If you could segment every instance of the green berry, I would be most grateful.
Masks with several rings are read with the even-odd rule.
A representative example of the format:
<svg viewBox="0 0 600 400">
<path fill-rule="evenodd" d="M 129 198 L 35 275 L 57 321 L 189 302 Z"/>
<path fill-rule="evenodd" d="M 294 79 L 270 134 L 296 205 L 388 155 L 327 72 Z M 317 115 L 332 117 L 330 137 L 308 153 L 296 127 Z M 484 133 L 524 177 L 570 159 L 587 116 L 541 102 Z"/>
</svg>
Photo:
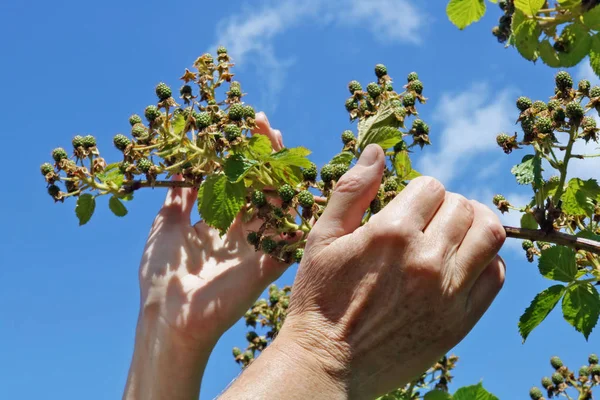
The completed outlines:
<svg viewBox="0 0 600 400">
<path fill-rule="evenodd" d="M 144 173 L 147 173 L 153 165 L 151 161 L 150 160 L 146 158 L 142 158 L 137 161 L 137 166 L 140 171 Z"/>
<path fill-rule="evenodd" d="M 407 114 L 406 108 L 405 108 L 399 100 L 395 100 L 393 104 L 394 104 L 394 111 L 397 117 L 404 118 Z"/>
<path fill-rule="evenodd" d="M 60 192 L 60 188 L 58 186 L 54 185 L 50 185 L 47 190 L 49 195 L 53 197 L 57 197 L 58 196 Z"/>
<path fill-rule="evenodd" d="M 352 131 L 351 130 L 347 130 L 342 133 L 341 138 L 344 145 L 345 143 L 345 145 L 356 139 Z"/>
<path fill-rule="evenodd" d="M 256 206 L 257 207 L 261 207 L 267 204 L 267 200 L 266 196 L 263 191 L 257 190 L 256 190 L 252 193 L 251 200 L 252 204 Z"/>
<path fill-rule="evenodd" d="M 597 355 L 595 354 L 590 354 L 588 358 L 588 363 L 591 364 L 598 364 L 598 360 L 599 360 Z"/>
<path fill-rule="evenodd" d="M 129 162 L 125 161 L 119 163 L 119 168 L 120 172 L 124 174 L 126 173 L 128 168 L 129 168 L 131 164 Z"/>
<path fill-rule="evenodd" d="M 564 378 L 561 373 L 555 372 L 552 376 L 552 382 L 556 385 L 558 385 L 564 382 Z"/>
<path fill-rule="evenodd" d="M 334 165 L 333 166 L 333 178 L 336 182 L 337 181 L 349 170 L 349 166 L 348 166 L 344 164 L 336 164 Z"/>
<path fill-rule="evenodd" d="M 155 92 L 157 96 L 161 101 L 165 100 L 170 97 L 171 97 L 172 93 L 172 92 L 169 86 L 162 82 L 160 82 L 155 88 Z"/>
<path fill-rule="evenodd" d="M 372 200 L 369 206 L 369 211 L 370 209 L 371 214 L 375 214 L 379 212 L 381 209 L 381 202 L 379 198 L 374 198 L 376 199 Z"/>
<path fill-rule="evenodd" d="M 524 240 L 522 243 L 522 249 L 526 251 L 534 247 L 534 245 L 532 241 L 530 240 Z"/>
<path fill-rule="evenodd" d="M 230 88 L 228 95 L 228 96 L 232 98 L 235 97 L 241 97 L 242 95 L 241 87 L 239 86 L 233 86 L 233 84 Z"/>
<path fill-rule="evenodd" d="M 243 357 L 245 361 L 250 361 L 254 359 L 254 353 L 250 350 L 248 350 L 243 353 Z"/>
<path fill-rule="evenodd" d="M 502 133 L 498 135 L 496 139 L 498 145 L 502 147 L 503 146 L 510 141 L 511 137 L 507 134 L 506 133 Z"/>
<path fill-rule="evenodd" d="M 241 348 L 240 350 L 238 347 L 234 347 L 232 351 L 234 357 L 236 358 L 242 354 Z"/>
<path fill-rule="evenodd" d="M 291 185 L 287 184 L 283 184 L 278 190 L 278 193 L 281 199 L 285 202 L 290 202 L 294 197 L 296 193 L 295 192 Z"/>
<path fill-rule="evenodd" d="M 321 169 L 320 173 L 321 179 L 326 183 L 330 183 L 333 179 L 333 166 L 330 164 L 325 164 Z"/>
<path fill-rule="evenodd" d="M 57 148 L 52 151 L 52 157 L 57 163 L 64 159 L 66 159 L 68 156 L 66 151 L 62 148 Z"/>
<path fill-rule="evenodd" d="M 197 128 L 200 130 L 204 129 L 211 125 L 212 121 L 211 114 L 207 112 L 199 112 L 201 113 L 196 113 L 194 116 L 196 123 Z"/>
<path fill-rule="evenodd" d="M 392 84 L 388 82 L 387 84 L 386 82 L 385 90 L 389 92 L 391 92 L 395 89 L 394 88 Z"/>
<path fill-rule="evenodd" d="M 556 370 L 557 370 L 563 366 L 563 363 L 561 359 L 557 356 L 553 356 L 550 360 L 550 363 L 552 367 Z M 525 243 L 526 241 L 522 242 Z"/>
<path fill-rule="evenodd" d="M 573 87 L 573 80 L 569 73 L 565 71 L 561 71 L 556 74 L 555 79 L 556 87 L 560 90 L 562 91 L 570 89 Z"/>
<path fill-rule="evenodd" d="M 408 88 L 409 90 L 413 90 L 415 92 L 420 95 L 423 91 L 423 85 L 421 81 L 419 80 L 414 80 L 409 83 Z"/>
<path fill-rule="evenodd" d="M 583 108 L 579 102 L 571 102 L 567 104 L 566 109 L 566 116 L 571 120 L 576 121 L 581 120 L 584 114 L 584 110 Z"/>
<path fill-rule="evenodd" d="M 592 364 L 591 368 L 590 369 L 590 374 L 593 376 L 600 376 L 600 365 L 596 364 Z"/>
<path fill-rule="evenodd" d="M 553 128 L 552 125 L 552 121 L 550 118 L 546 117 L 539 117 L 536 122 L 536 127 L 538 131 L 538 132 L 546 134 L 552 132 Z"/>
<path fill-rule="evenodd" d="M 405 94 L 402 100 L 402 103 L 404 107 L 411 107 L 415 105 L 415 97 L 412 93 L 408 93 L 406 94 Z"/>
<path fill-rule="evenodd" d="M 251 231 L 253 232 L 249 232 L 247 236 L 247 241 L 250 245 L 255 246 L 259 244 L 260 240 L 260 236 L 257 232 Z"/>
<path fill-rule="evenodd" d="M 296 249 L 294 253 L 294 261 L 298 263 L 300 263 L 303 257 L 304 251 L 303 249 L 299 248 L 300 249 Z"/>
<path fill-rule="evenodd" d="M 149 122 L 152 122 L 160 116 L 160 112 L 157 107 L 153 105 L 148 105 L 150 106 L 147 106 L 144 112 L 144 114 L 146 118 Z"/>
<path fill-rule="evenodd" d="M 590 81 L 586 79 L 582 79 L 584 80 L 580 80 L 578 84 L 578 91 L 584 94 L 586 94 L 589 92 L 591 85 Z"/>
<path fill-rule="evenodd" d="M 377 83 L 373 82 L 372 82 L 367 85 L 367 93 L 373 98 L 377 98 L 381 93 L 381 88 Z"/>
<path fill-rule="evenodd" d="M 241 104 L 237 103 L 232 105 L 231 106 L 229 110 L 228 115 L 228 116 L 231 121 L 237 121 L 241 120 L 244 116 L 245 112 L 244 110 L 244 106 Z"/>
<path fill-rule="evenodd" d="M 254 331 L 249 331 L 246 335 L 246 340 L 251 343 L 257 338 L 260 336 Z"/>
<path fill-rule="evenodd" d="M 584 117 L 581 124 L 584 129 L 595 129 L 597 125 L 596 122 L 596 120 L 592 117 L 587 116 L 585 117 Z"/>
<path fill-rule="evenodd" d="M 558 100 L 554 99 L 552 100 L 550 100 L 547 105 L 549 110 L 552 111 L 557 110 L 559 107 L 560 109 L 560 103 Z"/>
<path fill-rule="evenodd" d="M 407 81 L 410 82 L 417 80 L 418 80 L 418 74 L 415 72 L 410 72 L 407 77 Z"/>
<path fill-rule="evenodd" d="M 91 148 L 96 146 L 96 140 L 94 136 L 90 135 L 86 135 L 83 139 L 83 145 L 87 150 L 87 148 Z"/>
<path fill-rule="evenodd" d="M 133 126 L 131 132 L 132 136 L 139 139 L 140 138 L 146 135 L 146 128 L 143 124 L 139 123 Z"/>
<path fill-rule="evenodd" d="M 558 175 L 554 175 L 552 176 L 548 179 L 548 183 L 559 183 L 560 181 L 560 177 Z"/>
<path fill-rule="evenodd" d="M 181 85 L 180 92 L 179 90 L 181 96 L 184 97 L 188 96 L 192 96 L 192 87 L 189 85 L 183 85 L 182 87 Z"/>
<path fill-rule="evenodd" d="M 533 103 L 532 102 L 528 97 L 522 96 L 518 98 L 516 104 L 518 109 L 523 112 L 531 107 Z"/>
<path fill-rule="evenodd" d="M 355 98 L 351 97 L 352 98 L 348 98 L 345 103 L 345 107 L 348 112 L 350 112 L 353 110 L 357 109 L 358 105 L 357 100 L 356 102 Z"/>
<path fill-rule="evenodd" d="M 314 202 L 314 196 L 311 192 L 307 190 L 304 190 L 297 194 L 298 203 L 304 208 L 309 208 L 313 206 Z"/>
<path fill-rule="evenodd" d="M 541 101 L 542 100 L 537 100 L 532 104 L 532 108 L 537 111 L 539 112 L 544 111 L 548 108 L 545 102 Z"/>
<path fill-rule="evenodd" d="M 131 126 L 133 126 L 137 124 L 142 123 L 142 120 L 140 116 L 136 114 L 134 114 L 129 117 L 129 122 Z"/>
<path fill-rule="evenodd" d="M 590 369 L 589 367 L 584 365 L 579 370 L 579 376 L 588 376 L 590 373 Z"/>
<path fill-rule="evenodd" d="M 392 177 L 386 180 L 384 186 L 384 192 L 394 192 L 398 190 L 398 183 L 396 179 Z"/>
<path fill-rule="evenodd" d="M 241 133 L 241 128 L 236 125 L 232 124 L 227 124 L 223 129 L 224 135 L 225 133 L 225 138 L 230 142 L 231 142 L 240 137 L 241 137 L 242 131 Z"/>
<path fill-rule="evenodd" d="M 534 120 L 530 118 L 526 118 L 521 121 L 521 127 L 523 131 L 525 134 L 529 134 L 533 133 L 533 129 L 535 125 L 535 124 Z"/>
<path fill-rule="evenodd" d="M 247 106 L 244 106 L 244 118 L 253 118 L 253 119 L 257 116 L 253 107 L 249 105 L 245 105 Z"/>
<path fill-rule="evenodd" d="M 201 56 L 201 58 L 207 63 L 212 63 L 213 61 L 213 57 L 210 53 L 206 53 Z"/>
<path fill-rule="evenodd" d="M 54 167 L 49 163 L 45 163 L 40 166 L 40 170 L 43 176 L 45 176 L 50 173 L 54 171 Z"/>
<path fill-rule="evenodd" d="M 302 169 L 302 171 L 304 180 L 312 182 L 316 180 L 318 172 L 317 171 L 317 166 L 313 163 L 312 162 L 310 168 Z"/>
<path fill-rule="evenodd" d="M 272 292 L 269 297 L 269 300 L 271 304 L 275 304 L 279 302 L 280 296 L 278 292 Z"/>
<path fill-rule="evenodd" d="M 385 65 L 381 64 L 377 64 L 375 67 L 375 75 L 379 78 L 383 77 L 383 76 L 387 75 L 387 69 Z"/>
<path fill-rule="evenodd" d="M 556 122 L 562 122 L 565 120 L 566 116 L 565 111 L 561 108 L 557 108 L 554 113 L 553 116 L 553 120 Z"/>
<path fill-rule="evenodd" d="M 548 389 L 554 385 L 550 377 L 543 377 L 541 381 L 542 387 L 546 389 Z"/>
<path fill-rule="evenodd" d="M 268 238 L 263 238 L 261 245 L 262 250 L 265 254 L 269 254 L 273 252 L 276 248 L 277 247 L 277 243 L 273 240 L 272 239 L 267 237 Z"/>
<path fill-rule="evenodd" d="M 362 91 L 362 87 L 360 83 L 358 81 L 354 80 L 350 82 L 349 81 L 348 88 L 351 94 L 353 94 L 357 91 Z"/>
<path fill-rule="evenodd" d="M 79 147 L 83 147 L 84 145 L 84 141 L 82 136 L 78 135 L 76 135 L 72 140 L 72 144 L 75 149 L 76 149 Z"/>
<path fill-rule="evenodd" d="M 273 209 L 273 213 L 276 218 L 284 218 L 285 214 L 283 210 L 284 209 L 282 209 L 278 207 L 274 207 Z"/>
<path fill-rule="evenodd" d="M 122 151 L 128 146 L 129 146 L 131 142 L 129 138 L 128 139 L 125 135 L 119 134 L 118 134 L 114 136 L 113 141 L 114 144 L 117 149 Z"/>
<path fill-rule="evenodd" d="M 428 134 L 429 132 L 429 127 L 423 120 L 419 119 L 415 119 L 413 122 L 412 128 L 417 135 Z"/>
<path fill-rule="evenodd" d="M 211 99 L 207 101 L 207 104 L 211 106 L 217 105 L 217 104 L 216 100 L 212 99 Z"/>
<path fill-rule="evenodd" d="M 496 206 L 498 206 L 500 203 L 501 202 L 506 200 L 504 196 L 499 194 L 498 194 L 493 197 L 493 204 Z"/>
<path fill-rule="evenodd" d="M 395 144 L 393 149 L 395 153 L 400 153 L 398 152 L 404 151 L 408 149 L 407 143 L 403 141 L 405 140 L 401 140 L 396 145 Z"/>
<path fill-rule="evenodd" d="M 600 97 L 600 86 L 595 86 L 591 88 L 590 93 L 589 93 L 591 98 L 593 98 Z"/>
<path fill-rule="evenodd" d="M 535 387 L 532 387 L 530 390 L 529 394 L 531 399 L 534 400 L 538 400 L 542 398 L 543 397 L 543 393 L 542 392 L 539 388 Z"/>
<path fill-rule="evenodd" d="M 219 46 L 217 49 L 217 54 L 222 55 L 220 54 L 225 54 L 227 53 L 227 49 L 223 46 Z"/>
</svg>

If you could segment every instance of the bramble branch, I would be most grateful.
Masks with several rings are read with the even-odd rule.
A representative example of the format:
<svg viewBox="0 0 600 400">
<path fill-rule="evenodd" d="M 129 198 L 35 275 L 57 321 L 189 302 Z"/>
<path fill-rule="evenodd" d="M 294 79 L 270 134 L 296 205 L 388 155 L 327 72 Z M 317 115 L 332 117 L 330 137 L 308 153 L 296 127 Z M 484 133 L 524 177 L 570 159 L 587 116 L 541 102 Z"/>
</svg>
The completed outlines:
<svg viewBox="0 0 600 400">
<path fill-rule="evenodd" d="M 577 250 L 584 250 L 596 254 L 600 254 L 600 242 L 595 241 L 556 231 L 548 233 L 542 230 L 536 230 L 513 227 L 508 226 L 504 226 L 508 237 L 536 241 L 543 241 L 573 248 Z"/>
</svg>

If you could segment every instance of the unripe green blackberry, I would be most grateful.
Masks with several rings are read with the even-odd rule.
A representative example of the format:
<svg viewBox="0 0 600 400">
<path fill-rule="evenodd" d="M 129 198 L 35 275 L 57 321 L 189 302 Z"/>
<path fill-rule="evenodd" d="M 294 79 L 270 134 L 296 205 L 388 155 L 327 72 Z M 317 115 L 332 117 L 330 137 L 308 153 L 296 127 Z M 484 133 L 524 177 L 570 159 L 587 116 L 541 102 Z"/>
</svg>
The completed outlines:
<svg viewBox="0 0 600 400">
<path fill-rule="evenodd" d="M 590 89 L 591 85 L 590 81 L 586 79 L 583 79 L 579 81 L 578 86 L 578 91 L 586 95 L 588 94 Z"/>
<path fill-rule="evenodd" d="M 246 340 L 250 343 L 252 343 L 255 339 L 259 337 L 259 335 L 254 331 L 248 331 L 246 335 Z"/>
<path fill-rule="evenodd" d="M 552 358 L 551 356 L 550 362 L 551 366 L 556 370 L 557 370 L 563 366 L 563 363 L 561 359 L 557 356 L 553 356 Z M 525 243 L 526 241 L 522 242 Z M 533 247 L 533 244 L 532 245 Z"/>
<path fill-rule="evenodd" d="M 381 93 L 381 88 L 377 83 L 373 82 L 372 82 L 367 85 L 367 93 L 373 98 L 377 98 Z"/>
<path fill-rule="evenodd" d="M 404 151 L 408 149 L 408 147 L 405 141 L 404 140 L 400 140 L 394 147 L 393 149 L 395 153 L 400 153 L 398 152 Z"/>
<path fill-rule="evenodd" d="M 144 173 L 147 173 L 153 165 L 153 164 L 149 159 L 145 158 L 142 158 L 137 161 L 137 166 L 140 171 Z"/>
<path fill-rule="evenodd" d="M 419 119 L 415 119 L 413 122 L 412 128 L 415 132 L 417 135 L 428 134 L 429 132 L 429 127 L 423 120 Z"/>
<path fill-rule="evenodd" d="M 392 177 L 386 180 L 384 184 L 384 192 L 394 192 L 398 190 L 398 182 L 396 178 Z"/>
<path fill-rule="evenodd" d="M 281 199 L 285 202 L 290 202 L 294 197 L 296 193 L 292 186 L 288 184 L 284 184 L 278 189 L 278 193 Z"/>
<path fill-rule="evenodd" d="M 225 138 L 230 142 L 231 142 L 240 137 L 241 137 L 241 128 L 236 125 L 232 124 L 227 124 L 223 129 L 224 135 L 225 133 Z"/>
<path fill-rule="evenodd" d="M 218 55 L 224 54 L 227 53 L 227 49 L 223 46 L 219 46 L 216 51 Z"/>
<path fill-rule="evenodd" d="M 596 364 L 592 364 L 591 368 L 590 369 L 590 374 L 593 376 L 600 376 L 600 365 Z"/>
<path fill-rule="evenodd" d="M 415 105 L 415 97 L 412 93 L 408 93 L 404 95 L 402 99 L 402 103 L 404 107 L 411 107 Z"/>
<path fill-rule="evenodd" d="M 53 197 L 57 197 L 58 196 L 60 192 L 60 188 L 58 186 L 54 185 L 50 185 L 47 190 L 49 195 Z"/>
<path fill-rule="evenodd" d="M 570 89 L 573 87 L 573 80 L 569 73 L 565 71 L 561 71 L 556 74 L 555 79 L 556 87 L 560 90 L 562 91 Z"/>
<path fill-rule="evenodd" d="M 590 89 L 590 93 L 589 94 L 591 98 L 593 98 L 600 97 L 600 86 L 595 86 Z"/>
<path fill-rule="evenodd" d="M 241 120 L 244 116 L 245 112 L 244 110 L 244 106 L 242 104 L 236 103 L 237 104 L 232 104 L 229 110 L 228 115 L 229 119 L 233 121 L 237 121 Z"/>
<path fill-rule="evenodd" d="M 387 81 L 385 88 L 386 91 L 390 92 L 394 91 L 394 88 L 392 84 L 388 82 Z"/>
<path fill-rule="evenodd" d="M 314 196 L 311 192 L 307 190 L 304 190 L 297 194 L 298 203 L 304 208 L 309 208 L 313 206 L 314 204 Z"/>
<path fill-rule="evenodd" d="M 596 122 L 596 121 L 593 117 L 587 116 L 585 117 L 584 117 L 581 124 L 582 128 L 587 129 L 595 129 L 597 125 Z"/>
<path fill-rule="evenodd" d="M 581 120 L 584 114 L 584 110 L 580 103 L 576 102 L 571 102 L 567 104 L 566 109 L 566 116 L 571 120 L 576 121 Z"/>
<path fill-rule="evenodd" d="M 296 263 L 300 263 L 303 257 L 304 253 L 304 249 L 298 248 L 300 249 L 296 249 L 294 253 L 294 260 Z"/>
<path fill-rule="evenodd" d="M 64 159 L 65 159 L 68 157 L 67 153 L 64 149 L 59 147 L 60 148 L 55 148 L 52 152 L 52 157 L 57 163 Z"/>
<path fill-rule="evenodd" d="M 207 63 L 212 63 L 214 61 L 213 56 L 209 53 L 205 53 L 200 57 Z"/>
<path fill-rule="evenodd" d="M 588 366 L 584 365 L 579 370 L 579 376 L 588 376 L 590 373 L 590 368 Z"/>
<path fill-rule="evenodd" d="M 248 233 L 247 237 L 247 241 L 250 245 L 255 246 L 259 244 L 260 240 L 260 235 L 256 232 L 252 231 Z"/>
<path fill-rule="evenodd" d="M 129 162 L 125 161 L 119 163 L 119 168 L 120 172 L 124 174 L 126 173 L 128 168 L 129 168 L 131 164 Z"/>
<path fill-rule="evenodd" d="M 552 100 L 550 100 L 547 105 L 548 106 L 548 110 L 553 111 L 558 109 L 559 107 L 560 109 L 560 103 L 558 100 L 554 99 Z"/>
<path fill-rule="evenodd" d="M 157 107 L 153 105 L 150 105 L 145 108 L 144 114 L 146 118 L 149 122 L 152 122 L 160 116 L 160 112 Z"/>
<path fill-rule="evenodd" d="M 505 133 L 500 133 L 496 138 L 497 144 L 502 147 L 505 144 L 510 141 L 511 137 L 507 134 Z"/>
<path fill-rule="evenodd" d="M 249 105 L 245 105 L 244 108 L 244 118 L 253 118 L 253 119 L 257 116 L 253 107 Z"/>
<path fill-rule="evenodd" d="M 342 133 L 341 138 L 344 145 L 345 143 L 345 145 L 356 139 L 352 131 L 351 130 L 347 130 Z"/>
<path fill-rule="evenodd" d="M 588 363 L 591 364 L 598 364 L 598 360 L 599 360 L 597 355 L 595 354 L 590 354 L 588 358 Z"/>
<path fill-rule="evenodd" d="M 564 382 L 564 378 L 562 374 L 558 372 L 555 372 L 552 376 L 552 382 L 556 385 L 558 385 Z"/>
<path fill-rule="evenodd" d="M 199 112 L 201 113 L 197 113 L 194 116 L 196 123 L 196 127 L 200 130 L 204 129 L 211 125 L 212 121 L 211 114 L 207 112 Z"/>
<path fill-rule="evenodd" d="M 543 377 L 541 381 L 542 386 L 544 389 L 548 389 L 554 385 L 550 377 Z"/>
<path fill-rule="evenodd" d="M 535 125 L 535 124 L 534 120 L 530 118 L 526 118 L 521 121 L 521 127 L 523 131 L 525 134 L 529 134 L 533 133 L 533 129 Z"/>
<path fill-rule="evenodd" d="M 189 85 L 182 85 L 179 92 L 182 97 L 191 96 L 192 96 L 192 87 Z"/>
<path fill-rule="evenodd" d="M 264 206 L 267 202 L 267 200 L 266 196 L 263 191 L 259 190 L 255 190 L 252 194 L 251 199 L 252 204 L 256 206 L 256 207 L 260 207 Z"/>
<path fill-rule="evenodd" d="M 117 149 L 122 151 L 131 143 L 130 139 L 126 137 L 127 136 L 120 134 L 118 134 L 114 136 L 113 141 L 114 144 Z"/>
<path fill-rule="evenodd" d="M 213 106 L 217 105 L 217 104 L 216 100 L 212 99 L 208 100 L 207 103 L 208 105 Z"/>
<path fill-rule="evenodd" d="M 559 183 L 560 181 L 560 177 L 558 175 L 554 175 L 552 176 L 548 179 L 548 183 Z"/>
<path fill-rule="evenodd" d="M 132 136 L 136 138 L 140 138 L 146 135 L 146 128 L 143 124 L 139 123 L 133 126 L 131 132 Z"/>
<path fill-rule="evenodd" d="M 409 90 L 413 90 L 415 92 L 420 95 L 423 91 L 423 85 L 421 81 L 419 80 L 414 80 L 409 83 L 408 88 Z"/>
<path fill-rule="evenodd" d="M 523 112 L 531 107 L 533 103 L 532 102 L 528 97 L 522 96 L 518 98 L 516 104 L 518 109 Z"/>
<path fill-rule="evenodd" d="M 362 91 L 362 87 L 360 83 L 358 81 L 354 80 L 350 82 L 349 81 L 348 88 L 351 94 L 353 94 L 357 91 Z"/>
<path fill-rule="evenodd" d="M 85 135 L 87 136 L 83 137 L 83 145 L 86 149 L 88 148 L 95 147 L 96 145 L 96 140 L 94 136 L 90 135 Z"/>
<path fill-rule="evenodd" d="M 84 145 L 84 141 L 82 136 L 78 135 L 76 135 L 72 140 L 72 144 L 75 149 L 76 149 L 79 147 L 83 147 Z"/>
<path fill-rule="evenodd" d="M 505 11 L 507 7 L 507 1 L 505 0 L 499 0 L 498 3 L 499 6 L 502 11 Z"/>
<path fill-rule="evenodd" d="M 243 353 L 243 357 L 245 361 L 250 361 L 254 359 L 254 353 L 250 350 L 248 350 Z"/>
<path fill-rule="evenodd" d="M 506 200 L 504 196 L 499 194 L 498 194 L 493 197 L 493 204 L 496 206 L 498 206 L 500 203 L 501 202 Z"/>
<path fill-rule="evenodd" d="M 535 387 L 532 387 L 530 390 L 529 394 L 531 399 L 534 400 L 538 400 L 542 398 L 543 397 L 543 393 L 542 392 L 539 388 Z"/>
<path fill-rule="evenodd" d="M 371 214 L 375 214 L 379 212 L 381 209 L 381 202 L 379 198 L 374 198 L 376 199 L 372 200 L 369 206 L 369 211 L 370 209 Z"/>
<path fill-rule="evenodd" d="M 158 98 L 162 101 L 167 99 L 167 98 L 171 97 L 172 93 L 172 92 L 169 86 L 162 82 L 160 82 L 155 88 L 155 92 Z"/>
<path fill-rule="evenodd" d="M 276 248 L 277 247 L 277 243 L 273 240 L 267 237 L 262 239 L 261 246 L 262 250 L 265 254 L 269 254 L 273 252 Z"/>
<path fill-rule="evenodd" d="M 524 240 L 522 243 L 522 249 L 526 251 L 534 247 L 534 245 L 532 241 L 530 240 Z"/>
<path fill-rule="evenodd" d="M 385 65 L 381 64 L 377 64 L 375 67 L 375 75 L 379 78 L 383 77 L 383 76 L 387 75 L 387 69 Z"/>
<path fill-rule="evenodd" d="M 557 108 L 553 114 L 553 119 L 554 121 L 560 123 L 565 121 L 566 115 L 564 109 L 560 108 Z"/>
<path fill-rule="evenodd" d="M 410 72 L 407 77 L 407 81 L 410 82 L 417 80 L 418 80 L 418 74 L 415 72 Z"/>
<path fill-rule="evenodd" d="M 552 121 L 550 118 L 546 117 L 539 117 L 536 122 L 536 127 L 538 131 L 538 132 L 546 134 L 552 132 Z"/>
<path fill-rule="evenodd" d="M 133 126 L 139 123 L 142 123 L 142 120 L 140 116 L 136 114 L 134 114 L 129 117 L 129 122 L 131 126 Z"/>
<path fill-rule="evenodd" d="M 333 179 L 333 166 L 330 164 L 325 164 L 321 169 L 320 173 L 321 179 L 326 183 L 330 183 Z"/>
<path fill-rule="evenodd" d="M 49 163 L 45 163 L 40 166 L 40 170 L 43 176 L 45 176 L 50 173 L 54 171 L 54 167 Z"/>
<path fill-rule="evenodd" d="M 316 165 L 312 162 L 310 167 L 305 169 L 302 169 L 303 176 L 303 180 L 312 182 L 316 180 L 318 174 Z"/>
<path fill-rule="evenodd" d="M 346 99 L 345 106 L 346 110 L 349 112 L 358 108 L 358 104 L 354 97 L 353 97 Z"/>
<path fill-rule="evenodd" d="M 269 300 L 271 304 L 276 304 L 278 301 L 279 303 L 280 296 L 278 292 L 277 291 L 273 291 L 275 292 L 270 293 Z"/>
<path fill-rule="evenodd" d="M 242 95 L 241 87 L 237 86 L 231 86 L 229 91 L 228 96 L 232 98 L 235 97 L 241 97 Z"/>
<path fill-rule="evenodd" d="M 333 178 L 336 182 L 337 181 L 349 170 L 349 166 L 348 166 L 344 164 L 336 164 L 334 165 L 333 166 Z"/>
<path fill-rule="evenodd" d="M 285 214 L 282 208 L 276 207 L 274 207 L 273 210 L 273 215 L 277 218 L 282 218 L 286 215 Z"/>
<path fill-rule="evenodd" d="M 541 101 L 542 100 L 537 100 L 532 104 L 532 108 L 537 111 L 539 112 L 544 111 L 548 108 L 545 102 Z"/>
<path fill-rule="evenodd" d="M 240 350 L 238 347 L 234 347 L 232 351 L 233 356 L 236 358 L 242 354 L 241 348 Z"/>
</svg>

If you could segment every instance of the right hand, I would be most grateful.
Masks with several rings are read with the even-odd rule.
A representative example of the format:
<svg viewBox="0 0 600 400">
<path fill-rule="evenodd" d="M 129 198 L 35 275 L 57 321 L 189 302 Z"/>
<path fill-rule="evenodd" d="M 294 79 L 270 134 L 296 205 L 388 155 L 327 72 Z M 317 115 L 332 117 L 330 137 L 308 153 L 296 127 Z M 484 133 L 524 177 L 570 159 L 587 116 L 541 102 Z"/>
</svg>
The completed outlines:
<svg viewBox="0 0 600 400">
<path fill-rule="evenodd" d="M 325 212 L 312 229 L 293 289 L 290 311 L 280 334 L 279 349 L 285 351 L 285 343 L 294 342 L 292 356 L 296 356 L 298 346 L 315 359 L 337 385 L 344 388 L 350 398 L 372 398 L 405 384 L 417 377 L 441 356 L 462 340 L 485 312 L 503 285 L 506 266 L 497 254 L 505 239 L 505 232 L 496 215 L 484 205 L 445 190 L 441 183 L 431 178 L 421 177 L 414 180 L 388 205 L 364 225 L 360 226 L 364 211 L 375 196 L 380 184 L 384 167 L 384 155 L 380 148 L 372 145 L 366 148 L 357 165 L 338 182 Z"/>
</svg>

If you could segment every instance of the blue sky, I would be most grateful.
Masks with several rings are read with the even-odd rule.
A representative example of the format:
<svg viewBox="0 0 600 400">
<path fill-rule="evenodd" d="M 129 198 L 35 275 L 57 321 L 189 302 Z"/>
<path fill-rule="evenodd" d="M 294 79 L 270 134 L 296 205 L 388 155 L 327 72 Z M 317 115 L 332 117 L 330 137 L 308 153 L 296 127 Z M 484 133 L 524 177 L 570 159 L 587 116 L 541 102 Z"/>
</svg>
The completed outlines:
<svg viewBox="0 0 600 400">
<path fill-rule="evenodd" d="M 522 60 L 513 49 L 503 49 L 489 32 L 500 12 L 493 4 L 484 20 L 461 33 L 446 20 L 442 0 L 426 7 L 415 0 L 339 0 L 271 1 L 210 3 L 107 0 L 103 2 L 37 1 L 2 2 L 0 80 L 4 95 L 0 98 L 4 151 L 0 166 L 5 175 L 4 195 L 0 197 L 4 231 L 0 245 L 0 355 L 0 398 L 39 399 L 113 399 L 121 396 L 130 360 L 139 302 L 137 270 L 147 232 L 165 194 L 162 190 L 147 190 L 136 197 L 126 218 L 116 219 L 102 200 L 89 225 L 78 227 L 73 202 L 55 205 L 47 195 L 38 165 L 50 159 L 50 150 L 60 145 L 67 147 L 73 134 L 94 134 L 106 159 L 118 158 L 111 141 L 114 134 L 128 131 L 128 116 L 155 101 L 153 86 L 162 80 L 178 88 L 178 76 L 202 53 L 224 43 L 230 49 L 249 104 L 267 112 L 272 125 L 283 132 L 286 146 L 303 145 L 313 150 L 312 159 L 321 165 L 340 149 L 339 134 L 350 127 L 344 107 L 347 81 L 358 78 L 365 84 L 373 80 L 373 65 L 383 62 L 399 83 L 413 69 L 420 74 L 429 102 L 420 109 L 422 117 L 431 124 L 433 145 L 415 154 L 415 168 L 441 179 L 449 189 L 490 204 L 491 196 L 498 191 L 519 205 L 527 199 L 529 189 L 517 186 L 508 170 L 524 153 L 505 156 L 495 145 L 494 137 L 501 131 L 513 132 L 517 114 L 513 102 L 520 93 L 541 100 L 552 94 L 554 70 Z M 488 313 L 454 352 L 461 357 L 452 388 L 484 380 L 484 385 L 502 399 L 525 398 L 529 388 L 551 372 L 547 359 L 558 354 L 573 368 L 578 368 L 592 351 L 600 352 L 597 332 L 587 342 L 554 312 L 523 346 L 516 328 L 518 318 L 535 294 L 550 285 L 524 257 L 518 242 L 511 241 L 501 250 L 508 266 L 506 285 Z M 204 377 L 202 398 L 215 397 L 240 371 L 231 356 L 231 347 L 244 345 L 245 327 L 240 322 L 224 335 L 213 352 Z M 593 177 L 600 165 L 575 163 L 574 175 Z M 291 284 L 297 268 L 291 267 L 278 283 Z M 577 67 L 571 72 L 577 77 L 590 76 L 589 67 Z M 504 219 L 516 225 L 515 215 Z"/>
</svg>

